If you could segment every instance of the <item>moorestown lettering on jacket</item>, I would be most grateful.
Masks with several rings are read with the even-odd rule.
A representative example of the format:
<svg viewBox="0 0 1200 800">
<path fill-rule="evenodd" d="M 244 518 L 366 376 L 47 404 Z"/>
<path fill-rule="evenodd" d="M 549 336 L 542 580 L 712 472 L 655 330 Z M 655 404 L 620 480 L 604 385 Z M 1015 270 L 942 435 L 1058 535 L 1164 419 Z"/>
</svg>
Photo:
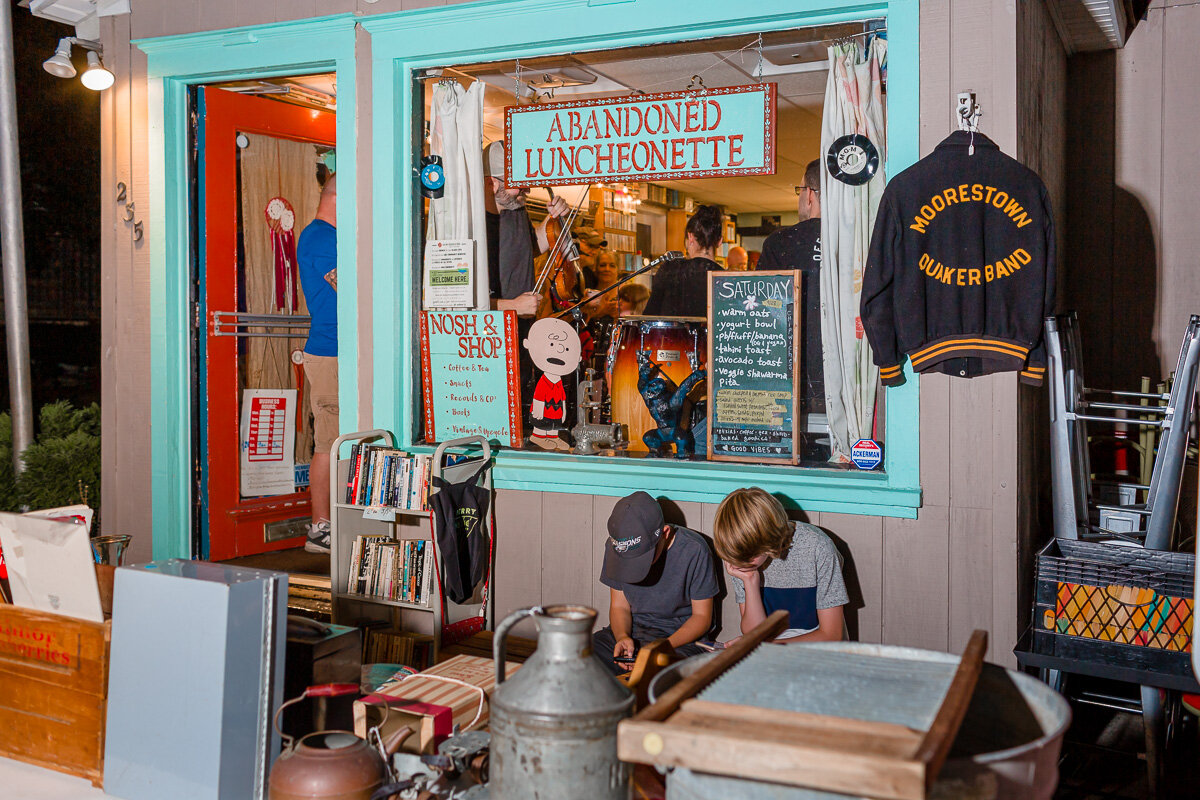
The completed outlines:
<svg viewBox="0 0 1200 800">
<path fill-rule="evenodd" d="M 1055 235 L 1047 190 L 1037 174 L 1000 151 L 997 145 L 978 132 L 974 136 L 974 155 L 968 153 L 970 134 L 961 130 L 950 135 L 930 155 L 891 179 L 881 199 L 865 269 L 860 314 L 884 385 L 903 384 L 902 362 L 907 354 L 915 372 L 934 371 L 969 377 L 1004 371 L 1019 371 L 1022 382 L 1040 386 L 1045 375 L 1046 362 L 1042 334 L 1042 319 L 1053 312 L 1055 291 Z"/>
</svg>

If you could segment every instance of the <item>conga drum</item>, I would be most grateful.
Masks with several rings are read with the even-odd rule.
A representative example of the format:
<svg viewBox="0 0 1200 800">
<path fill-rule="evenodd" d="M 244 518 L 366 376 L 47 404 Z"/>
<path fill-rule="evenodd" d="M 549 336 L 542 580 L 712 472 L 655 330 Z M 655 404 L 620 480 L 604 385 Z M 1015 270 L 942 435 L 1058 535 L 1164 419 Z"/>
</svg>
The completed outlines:
<svg viewBox="0 0 1200 800">
<path fill-rule="evenodd" d="M 656 426 L 638 390 L 638 374 L 637 351 L 646 349 L 651 360 L 662 367 L 663 372 L 677 384 L 681 384 L 694 370 L 705 365 L 707 352 L 706 320 L 702 317 L 665 317 L 627 316 L 620 318 L 617 327 L 612 333 L 606 361 L 606 372 L 611 402 L 612 421 L 628 426 L 629 451 L 647 452 L 641 436 Z"/>
</svg>

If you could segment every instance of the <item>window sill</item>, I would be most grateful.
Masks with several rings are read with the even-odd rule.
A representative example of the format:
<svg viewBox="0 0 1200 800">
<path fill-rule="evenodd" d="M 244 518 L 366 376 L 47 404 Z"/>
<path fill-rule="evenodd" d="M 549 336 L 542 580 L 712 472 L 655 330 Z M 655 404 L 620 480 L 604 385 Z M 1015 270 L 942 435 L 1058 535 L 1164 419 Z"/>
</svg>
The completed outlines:
<svg viewBox="0 0 1200 800">
<path fill-rule="evenodd" d="M 791 499 L 798 508 L 808 511 L 914 518 L 921 501 L 920 488 L 892 486 L 887 473 L 852 470 L 811 468 L 715 461 L 678 461 L 672 458 L 620 458 L 543 453 L 499 448 L 495 457 L 494 486 L 500 489 L 621 496 L 640 489 L 678 501 L 718 503 L 735 487 L 756 486 Z M 412 450 L 433 452 L 431 447 L 414 446 Z"/>
</svg>

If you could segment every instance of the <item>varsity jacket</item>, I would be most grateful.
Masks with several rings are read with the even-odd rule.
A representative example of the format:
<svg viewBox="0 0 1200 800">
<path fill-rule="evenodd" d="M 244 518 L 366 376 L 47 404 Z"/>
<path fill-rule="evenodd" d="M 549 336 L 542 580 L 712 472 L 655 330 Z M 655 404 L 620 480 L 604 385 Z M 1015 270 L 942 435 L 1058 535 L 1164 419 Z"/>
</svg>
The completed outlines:
<svg viewBox="0 0 1200 800">
<path fill-rule="evenodd" d="M 1047 190 L 1037 174 L 1000 151 L 997 145 L 980 133 L 974 133 L 974 153 L 969 155 L 970 133 L 960 130 L 950 135 L 928 156 L 891 179 L 881 199 L 863 278 L 860 314 L 883 384 L 893 386 L 903 384 L 903 359 L 908 356 L 915 372 L 935 371 L 965 377 L 1017 370 L 1022 382 L 1041 386 L 1047 369 L 1041 321 L 1055 309 L 1055 236 Z"/>
</svg>

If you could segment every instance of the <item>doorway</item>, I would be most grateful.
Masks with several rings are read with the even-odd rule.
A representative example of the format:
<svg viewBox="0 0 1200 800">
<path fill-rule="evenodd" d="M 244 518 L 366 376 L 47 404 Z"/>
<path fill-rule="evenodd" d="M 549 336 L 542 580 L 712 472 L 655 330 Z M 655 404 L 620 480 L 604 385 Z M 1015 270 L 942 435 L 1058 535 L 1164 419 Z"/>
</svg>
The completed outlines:
<svg viewBox="0 0 1200 800">
<path fill-rule="evenodd" d="M 193 292 L 196 368 L 192 376 L 196 487 L 195 530 L 200 532 L 198 556 L 215 561 L 300 546 L 311 515 L 306 475 L 313 448 L 310 402 L 299 357 L 308 335 L 308 317 L 294 252 L 302 229 L 314 218 L 323 180 L 335 169 L 335 115 L 331 75 L 199 87 L 196 91 L 195 135 L 196 173 L 194 229 L 197 267 Z"/>
</svg>

